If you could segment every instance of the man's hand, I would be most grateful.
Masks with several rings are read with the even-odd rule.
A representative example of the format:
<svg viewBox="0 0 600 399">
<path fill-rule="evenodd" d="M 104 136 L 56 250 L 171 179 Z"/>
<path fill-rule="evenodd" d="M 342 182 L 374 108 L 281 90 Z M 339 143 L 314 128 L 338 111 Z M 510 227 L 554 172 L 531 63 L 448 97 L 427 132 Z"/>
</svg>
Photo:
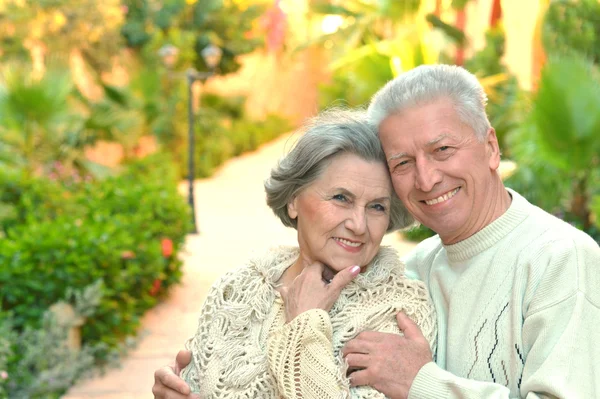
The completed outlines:
<svg viewBox="0 0 600 399">
<path fill-rule="evenodd" d="M 369 385 L 393 399 L 402 399 L 407 398 L 411 386 L 421 367 L 433 360 L 429 344 L 417 325 L 403 313 L 397 313 L 397 319 L 398 325 L 404 336 L 369 331 L 360 333 L 356 338 L 348 342 L 341 351 L 348 363 L 350 370 L 357 370 L 352 373 L 350 378 L 352 386 Z"/>
<path fill-rule="evenodd" d="M 186 350 L 182 350 L 177 353 L 175 366 L 166 366 L 156 370 L 154 374 L 155 382 L 152 388 L 152 392 L 154 395 L 154 399 L 201 399 L 199 395 L 195 394 L 192 394 L 190 388 L 184 380 L 179 377 L 182 369 L 186 367 L 191 362 L 191 352 Z"/>
<path fill-rule="evenodd" d="M 360 270 L 360 266 L 352 266 L 340 271 L 328 283 L 324 277 L 328 271 L 322 263 L 316 262 L 306 266 L 289 287 L 282 287 L 280 291 L 285 307 L 286 322 L 290 321 L 300 314 L 308 310 L 315 309 L 321 309 L 329 311 L 339 296 L 343 288 L 359 274 Z"/>
</svg>

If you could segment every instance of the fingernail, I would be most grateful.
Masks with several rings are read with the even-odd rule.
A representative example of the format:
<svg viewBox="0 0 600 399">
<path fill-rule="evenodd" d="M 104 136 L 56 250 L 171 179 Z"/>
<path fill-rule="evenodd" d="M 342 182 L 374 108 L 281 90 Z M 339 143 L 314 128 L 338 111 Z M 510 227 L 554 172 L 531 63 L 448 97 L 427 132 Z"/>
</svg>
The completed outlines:
<svg viewBox="0 0 600 399">
<path fill-rule="evenodd" d="M 360 266 L 356 265 L 352 267 L 350 271 L 353 274 L 358 274 L 360 270 Z"/>
</svg>

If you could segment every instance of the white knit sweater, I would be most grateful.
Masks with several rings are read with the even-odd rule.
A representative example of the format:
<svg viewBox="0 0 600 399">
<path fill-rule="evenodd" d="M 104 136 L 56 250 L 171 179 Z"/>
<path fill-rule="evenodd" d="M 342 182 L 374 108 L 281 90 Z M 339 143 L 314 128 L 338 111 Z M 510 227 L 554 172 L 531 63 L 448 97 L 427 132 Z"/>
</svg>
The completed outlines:
<svg viewBox="0 0 600 399">
<path fill-rule="evenodd" d="M 321 310 L 306 311 L 286 325 L 282 300 L 275 288 L 284 271 L 295 262 L 299 254 L 298 248 L 280 247 L 252 261 L 247 265 L 225 275 L 214 284 L 202 308 L 197 332 L 186 344 L 186 348 L 192 351 L 192 362 L 181 374 L 194 392 L 200 393 L 203 399 L 222 398 L 289 398 L 318 399 L 351 397 L 356 398 L 384 398 L 382 394 L 369 387 L 350 388 L 345 376 L 346 364 L 341 360 L 340 351 L 344 344 L 364 329 L 400 333 L 395 318 L 396 313 L 402 310 L 418 324 L 432 345 L 436 342 L 435 314 L 423 283 L 405 278 L 403 265 L 395 251 L 389 248 L 382 248 L 371 264 L 345 288 L 329 313 Z"/>
<path fill-rule="evenodd" d="M 501 217 L 475 235 L 454 245 L 444 246 L 437 236 L 422 242 L 406 261 L 411 274 L 425 281 L 435 305 L 438 321 L 438 346 L 436 363 L 430 363 L 422 368 L 412 386 L 409 398 L 500 398 L 517 397 L 600 398 L 600 248 L 589 236 L 532 205 L 516 192 L 509 190 L 512 196 L 511 206 Z"/>
</svg>

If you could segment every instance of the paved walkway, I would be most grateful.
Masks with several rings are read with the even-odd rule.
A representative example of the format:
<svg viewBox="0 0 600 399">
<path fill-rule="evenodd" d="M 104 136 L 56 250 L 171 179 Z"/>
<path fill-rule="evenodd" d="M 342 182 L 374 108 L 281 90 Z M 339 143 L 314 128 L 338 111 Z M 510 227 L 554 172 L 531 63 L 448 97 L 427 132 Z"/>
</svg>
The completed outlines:
<svg viewBox="0 0 600 399">
<path fill-rule="evenodd" d="M 152 399 L 153 372 L 162 366 L 172 363 L 177 352 L 182 348 L 185 340 L 196 331 L 198 312 L 210 286 L 216 278 L 231 269 L 240 265 L 255 251 L 259 252 L 273 244 L 296 244 L 295 230 L 284 227 L 265 204 L 262 182 L 278 158 L 288 150 L 295 137 L 286 135 L 252 153 L 231 160 L 210 179 L 199 180 L 195 186 L 198 226 L 201 234 L 188 236 L 184 258 L 184 276 L 181 284 L 173 289 L 168 299 L 147 313 L 143 319 L 141 333 L 145 335 L 136 349 L 123 361 L 121 369 L 113 369 L 100 378 L 84 382 L 71 389 L 62 399 Z M 396 247 L 401 254 L 413 248 L 415 244 L 402 242 L 399 235 L 394 234 L 384 237 L 384 244 Z"/>
</svg>

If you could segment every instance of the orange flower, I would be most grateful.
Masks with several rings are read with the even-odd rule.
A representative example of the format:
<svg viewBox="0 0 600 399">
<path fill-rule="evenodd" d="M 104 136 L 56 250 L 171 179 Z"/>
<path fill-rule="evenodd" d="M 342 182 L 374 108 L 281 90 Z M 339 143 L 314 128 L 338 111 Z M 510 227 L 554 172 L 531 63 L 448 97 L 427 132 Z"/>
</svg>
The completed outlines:
<svg viewBox="0 0 600 399">
<path fill-rule="evenodd" d="M 155 296 L 160 290 L 162 283 L 163 282 L 159 279 L 155 279 L 153 283 L 151 289 L 150 287 L 149 293 L 151 296 Z"/>
<path fill-rule="evenodd" d="M 170 257 L 173 253 L 173 241 L 168 238 L 162 238 L 161 243 L 162 255 L 166 258 Z"/>
</svg>

